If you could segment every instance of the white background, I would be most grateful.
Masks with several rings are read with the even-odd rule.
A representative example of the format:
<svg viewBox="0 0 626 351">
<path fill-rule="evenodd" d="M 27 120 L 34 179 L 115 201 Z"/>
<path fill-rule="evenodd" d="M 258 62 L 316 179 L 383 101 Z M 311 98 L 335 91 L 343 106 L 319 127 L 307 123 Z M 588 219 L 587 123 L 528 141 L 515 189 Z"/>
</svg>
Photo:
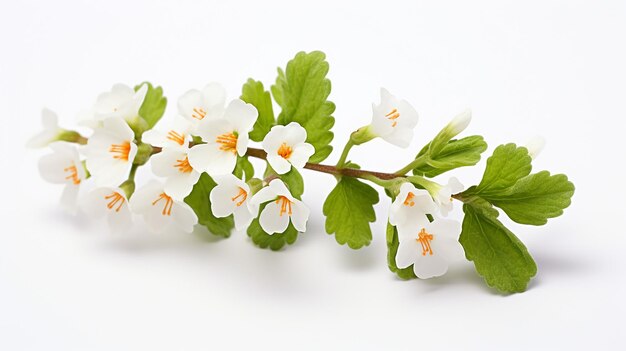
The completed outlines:
<svg viewBox="0 0 626 351">
<path fill-rule="evenodd" d="M 98 350 L 289 349 L 564 349 L 624 349 L 625 271 L 624 143 L 626 80 L 626 4 L 618 1 L 431 2 L 254 1 L 249 3 L 230 1 L 101 1 L 3 1 L 0 7 L 1 206 L 0 253 L 0 350 Z M 504 297 L 487 288 L 469 261 L 457 262 L 443 279 L 401 282 L 386 269 L 384 229 L 389 201 L 382 195 L 372 245 L 357 252 L 338 245 L 325 231 L 321 206 L 334 181 L 327 175 L 305 172 L 307 188 L 304 198 L 312 209 L 308 230 L 294 245 L 278 253 L 255 248 L 244 233 L 236 233 L 222 241 L 199 229 L 191 235 L 179 233 L 149 234 L 141 225 L 129 234 L 110 234 L 103 223 L 65 214 L 56 204 L 62 188 L 42 182 L 37 171 L 37 160 L 45 151 L 23 149 L 27 138 L 40 129 L 40 111 L 45 105 L 59 113 L 63 126 L 74 127 L 76 113 L 116 82 L 133 84 L 146 80 L 162 85 L 171 102 L 166 117 L 172 118 L 176 99 L 189 88 L 199 88 L 211 81 L 223 82 L 232 98 L 239 96 L 241 84 L 250 76 L 271 85 L 277 72 L 297 51 L 324 50 L 331 65 L 332 100 L 337 104 L 334 147 L 341 148 L 351 130 L 368 123 L 380 85 L 413 104 L 422 116 L 411 149 L 405 150 L 377 141 L 355 149 L 351 158 L 369 169 L 392 171 L 401 167 L 456 113 L 470 106 L 475 117 L 467 133 L 483 133 L 492 148 L 503 142 L 523 143 L 538 133 L 549 141 L 534 167 L 568 174 L 578 187 L 572 206 L 559 218 L 540 228 L 510 224 L 534 256 L 540 270 L 525 293 Z M 468 186 L 478 182 L 484 164 L 454 173 Z M 326 162 L 335 162 L 339 156 L 334 152 Z"/>
</svg>

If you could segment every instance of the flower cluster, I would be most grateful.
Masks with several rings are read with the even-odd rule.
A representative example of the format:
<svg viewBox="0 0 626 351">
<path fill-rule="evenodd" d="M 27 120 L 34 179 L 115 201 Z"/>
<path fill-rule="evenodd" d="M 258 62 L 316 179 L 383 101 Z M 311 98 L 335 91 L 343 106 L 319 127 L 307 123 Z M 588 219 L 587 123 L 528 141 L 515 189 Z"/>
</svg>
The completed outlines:
<svg viewBox="0 0 626 351">
<path fill-rule="evenodd" d="M 369 244 L 373 237 L 370 223 L 376 220 L 374 205 L 379 202 L 379 192 L 371 186 L 379 186 L 390 199 L 386 240 L 389 269 L 402 279 L 438 277 L 446 273 L 450 262 L 465 254 L 490 286 L 504 292 L 522 292 L 536 272 L 536 265 L 524 245 L 499 219 L 500 210 L 516 223 L 543 226 L 550 218 L 559 217 L 570 204 L 575 188 L 565 175 L 553 175 L 546 171 L 532 173 L 532 162 L 546 143 L 541 139 L 534 139 L 525 147 L 509 144 L 498 146 L 487 161 L 482 180 L 477 185 L 466 187 L 454 176 L 441 181 L 442 175 L 454 169 L 477 165 L 488 146 L 481 135 L 458 137 L 471 124 L 471 111 L 465 111 L 456 116 L 414 155 L 409 163 L 395 172 L 366 171 L 348 158 L 354 147 L 379 138 L 395 147 L 410 148 L 419 118 L 412 104 L 381 88 L 379 104 L 372 104 L 371 122 L 351 133 L 335 165 L 321 164 L 332 152 L 335 103 L 328 100 L 331 85 L 326 76 L 328 65 L 322 52 L 300 53 L 281 69 L 270 93 L 261 82 L 250 79 L 243 85 L 241 97 L 227 101 L 225 88 L 216 83 L 187 91 L 177 101 L 176 111 L 162 120 L 167 102 L 162 89 L 145 82 L 133 88 L 119 83 L 109 91 L 99 95 L 93 105 L 79 113 L 79 125 L 90 132 L 84 133 L 59 127 L 56 114 L 45 108 L 42 113 L 43 131 L 27 142 L 30 147 L 49 147 L 52 152 L 40 158 L 39 167 L 42 177 L 49 182 L 65 185 L 61 201 L 64 207 L 105 219 L 113 232 L 127 232 L 138 216 L 155 232 L 173 230 L 192 232 L 196 225 L 202 225 L 216 235 L 229 236 L 232 229 L 245 230 L 255 245 L 276 250 L 294 242 L 300 233 L 305 232 L 311 211 L 303 201 L 304 183 L 301 173 L 303 169 L 330 174 L 338 181 L 324 202 L 325 229 L 340 244 L 359 249 Z M 250 158 L 262 159 L 266 167 L 262 177 L 256 177 Z M 463 203 L 463 223 L 452 218 L 455 200 Z M 139 169 L 150 170 L 152 177 L 137 177 Z M 274 115 L 275 103 L 281 108 L 280 114 Z"/>
</svg>

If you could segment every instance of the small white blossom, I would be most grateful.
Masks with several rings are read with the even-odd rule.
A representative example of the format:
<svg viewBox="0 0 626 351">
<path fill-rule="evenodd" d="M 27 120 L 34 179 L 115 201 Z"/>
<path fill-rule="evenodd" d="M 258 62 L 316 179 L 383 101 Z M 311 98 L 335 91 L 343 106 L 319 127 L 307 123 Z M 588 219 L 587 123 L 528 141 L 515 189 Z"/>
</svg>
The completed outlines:
<svg viewBox="0 0 626 351">
<path fill-rule="evenodd" d="M 33 137 L 28 141 L 26 146 L 32 148 L 39 148 L 44 147 L 57 140 L 59 136 L 63 131 L 58 124 L 58 118 L 56 114 L 52 111 L 46 108 L 42 109 L 41 120 L 42 118 L 43 131 Z"/>
<path fill-rule="evenodd" d="M 192 191 L 193 187 L 197 182 L 201 174 L 198 170 L 191 166 L 188 156 L 190 150 L 185 144 L 184 146 L 168 147 L 163 148 L 161 152 L 151 157 L 150 161 L 152 166 L 153 173 L 158 176 L 166 178 L 164 189 L 169 195 L 177 199 L 182 200 Z"/>
<path fill-rule="evenodd" d="M 103 121 L 102 127 L 96 128 L 93 135 L 89 138 L 88 142 L 83 151 L 87 157 L 86 164 L 88 169 L 98 186 L 118 186 L 126 180 L 135 157 L 137 153 L 137 145 L 133 142 L 134 138 L 134 134 L 132 130 L 124 120 L 120 118 L 110 118 Z"/>
<path fill-rule="evenodd" d="M 147 84 L 144 84 L 136 91 L 132 88 L 124 84 L 115 84 L 110 91 L 100 94 L 97 98 L 96 102 L 92 108 L 87 110 L 81 111 L 79 115 L 80 124 L 93 128 L 100 126 L 104 120 L 111 118 L 120 118 L 132 123 L 139 117 L 139 110 L 144 100 L 148 90 Z"/>
<path fill-rule="evenodd" d="M 251 194 L 249 186 L 245 182 L 231 174 L 217 177 L 215 179 L 217 184 L 210 193 L 211 209 L 213 215 L 219 218 L 227 217 L 232 214 L 234 217 L 235 226 L 237 230 L 243 230 L 249 225 L 258 212 L 258 205 L 253 205 L 251 201 Z"/>
<path fill-rule="evenodd" d="M 461 229 L 460 223 L 456 221 L 444 219 L 436 219 L 431 223 L 427 220 L 419 225 L 410 227 L 398 227 L 398 236 L 399 244 L 396 256 L 396 264 L 398 268 L 406 268 L 412 265 L 416 276 L 422 279 L 426 279 L 443 275 L 447 272 L 450 261 L 460 256 L 462 251 L 458 239 Z"/>
<path fill-rule="evenodd" d="M 81 208 L 88 214 L 96 218 L 106 217 L 110 230 L 115 233 L 127 231 L 132 224 L 132 215 L 130 211 L 125 193 L 122 189 L 111 187 L 101 187 L 93 190 L 84 197 Z"/>
<path fill-rule="evenodd" d="M 200 125 L 197 130 L 197 135 L 201 137 L 207 143 L 192 147 L 189 152 L 189 161 L 194 169 L 207 172 L 212 176 L 224 175 L 232 172 L 235 167 L 237 159 L 237 155 L 242 156 L 247 152 L 247 147 L 249 139 L 248 134 L 255 122 L 258 115 L 256 108 L 252 105 L 248 104 L 241 100 L 236 99 L 229 104 L 222 118 L 208 120 Z"/>
<path fill-rule="evenodd" d="M 381 101 L 379 105 L 373 105 L 373 114 L 370 129 L 371 133 L 394 145 L 404 148 L 408 147 L 412 140 L 414 132 L 414 129 L 418 122 L 418 115 L 414 108 L 406 101 L 399 99 L 392 95 L 385 89 L 381 87 Z"/>
<path fill-rule="evenodd" d="M 422 223 L 427 220 L 426 214 L 433 214 L 437 209 L 436 205 L 428 191 L 422 189 L 418 189 L 412 184 L 407 182 L 402 185 L 399 193 L 390 208 L 389 219 L 390 224 L 399 227 L 414 227 Z"/>
<path fill-rule="evenodd" d="M 142 137 L 142 141 L 151 145 L 159 147 L 183 146 L 187 146 L 192 139 L 191 136 L 192 127 L 189 121 L 181 117 L 177 117 L 169 122 L 159 122 L 156 127 L 143 133 Z"/>
<path fill-rule="evenodd" d="M 76 202 L 80 185 L 86 177 L 86 172 L 79 156 L 78 150 L 74 145 L 63 142 L 56 142 L 49 145 L 53 152 L 42 157 L 39 162 L 39 170 L 43 179 L 51 183 L 58 184 L 66 184 L 61 199 L 62 206 L 73 212 L 76 208 Z"/>
<path fill-rule="evenodd" d="M 546 141 L 543 137 L 539 136 L 535 136 L 527 142 L 525 146 L 527 149 L 529 154 L 533 160 L 536 159 L 545 147 L 546 143 Z"/>
<path fill-rule="evenodd" d="M 142 216 L 144 220 L 150 229 L 155 232 L 162 232 L 170 228 L 178 228 L 188 233 L 192 232 L 195 225 L 199 220 L 191 207 L 181 200 L 177 200 L 165 191 L 163 183 L 153 180 L 146 185 L 136 191 L 130 200 L 130 206 L 133 212 Z"/>
<path fill-rule="evenodd" d="M 267 204 L 260 214 L 259 222 L 264 231 L 271 235 L 271 234 L 284 232 L 288 227 L 290 220 L 296 229 L 301 232 L 306 231 L 306 225 L 310 212 L 307 206 L 299 200 L 293 197 L 283 182 L 279 179 L 275 179 L 253 196 L 251 204 L 256 206 L 267 202 Z"/>
<path fill-rule="evenodd" d="M 307 137 L 306 130 L 299 124 L 294 121 L 285 126 L 279 125 L 272 127 L 262 142 L 263 148 L 267 153 L 267 160 L 276 173 L 280 174 L 284 174 L 290 171 L 292 165 L 299 170 L 303 168 L 310 158 L 315 152 L 315 148 L 310 144 L 305 142 Z"/>
<path fill-rule="evenodd" d="M 437 189 L 433 191 L 432 196 L 435 202 L 438 206 L 441 214 L 445 217 L 452 211 L 453 207 L 453 200 L 452 195 L 456 194 L 463 191 L 464 187 L 457 178 L 453 177 L 449 179 L 449 180 L 447 185 L 437 187 Z"/>
<path fill-rule="evenodd" d="M 206 121 L 223 117 L 225 109 L 225 102 L 226 94 L 224 89 L 219 83 L 210 83 L 201 90 L 193 89 L 188 91 L 178 99 L 178 110 L 179 114 L 190 122 L 194 128 Z"/>
</svg>

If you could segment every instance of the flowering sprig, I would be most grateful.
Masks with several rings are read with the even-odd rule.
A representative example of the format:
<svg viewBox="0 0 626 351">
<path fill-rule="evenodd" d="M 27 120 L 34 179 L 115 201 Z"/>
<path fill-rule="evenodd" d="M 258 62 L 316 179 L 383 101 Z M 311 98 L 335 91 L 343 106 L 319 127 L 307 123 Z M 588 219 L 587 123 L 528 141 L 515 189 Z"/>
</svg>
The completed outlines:
<svg viewBox="0 0 626 351">
<path fill-rule="evenodd" d="M 546 171 L 532 173 L 531 161 L 543 148 L 544 140 L 535 139 L 526 147 L 508 144 L 497 147 L 487 161 L 483 177 L 478 185 L 465 188 L 455 176 L 441 182 L 438 177 L 457 168 L 477 165 L 488 146 L 481 136 L 458 137 L 471 124 L 471 111 L 465 111 L 454 118 L 405 165 L 394 172 L 363 170 L 349 158 L 352 149 L 378 137 L 398 147 L 409 148 L 415 135 L 419 115 L 410 103 L 381 88 L 380 103 L 373 105 L 371 123 L 358 129 L 350 135 L 335 165 L 320 164 L 331 154 L 335 105 L 328 99 L 332 86 L 326 77 L 329 67 L 322 52 L 300 52 L 281 70 L 270 92 L 260 82 L 250 79 L 244 84 L 241 97 L 227 101 L 225 90 L 217 82 L 186 92 L 177 102 L 177 115 L 161 122 L 167 102 L 162 89 L 145 82 L 132 88 L 120 83 L 97 98 L 93 106 L 81 112 L 81 124 L 93 129 L 89 137 L 59 127 L 54 113 L 46 109 L 42 114 L 44 130 L 28 142 L 33 147 L 51 146 L 52 153 L 41 158 L 40 170 L 45 180 L 65 185 L 63 204 L 74 209 L 82 185 L 92 180 L 96 187 L 80 198 L 78 208 L 98 218 L 105 217 L 112 231 L 127 231 L 134 221 L 132 217 L 141 217 L 152 231 L 176 230 L 191 232 L 196 224 L 204 226 L 213 234 L 228 237 L 233 229 L 245 230 L 255 245 L 276 250 L 296 241 L 299 233 L 305 232 L 311 211 L 302 199 L 304 183 L 301 173 L 304 169 L 333 175 L 337 182 L 324 203 L 325 229 L 338 243 L 356 249 L 369 245 L 373 237 L 370 224 L 376 220 L 374 207 L 380 200 L 376 185 L 390 198 L 386 237 L 389 269 L 403 279 L 436 277 L 446 273 L 450 262 L 464 254 L 490 286 L 506 293 L 525 291 L 529 281 L 536 273 L 536 265 L 524 245 L 498 218 L 501 211 L 518 224 L 545 225 L 550 218 L 559 217 L 570 204 L 575 186 L 563 175 L 552 175 Z M 135 183 L 136 172 L 148 163 L 156 178 L 138 187 Z M 257 176 L 250 158 L 261 159 L 266 166 L 262 176 Z M 463 204 L 463 223 L 452 218 L 455 201 Z M 273 102 L 282 108 L 278 115 L 274 114 Z"/>
</svg>

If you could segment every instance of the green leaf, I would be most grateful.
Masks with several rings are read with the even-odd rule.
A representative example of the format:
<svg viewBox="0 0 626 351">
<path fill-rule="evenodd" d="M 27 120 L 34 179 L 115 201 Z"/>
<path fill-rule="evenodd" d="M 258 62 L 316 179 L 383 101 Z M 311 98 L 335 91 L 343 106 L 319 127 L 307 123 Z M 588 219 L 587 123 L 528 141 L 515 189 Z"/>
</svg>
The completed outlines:
<svg viewBox="0 0 626 351">
<path fill-rule="evenodd" d="M 253 129 L 249 134 L 250 139 L 257 142 L 261 142 L 274 124 L 275 124 L 275 120 L 270 93 L 264 89 L 263 85 L 260 81 L 256 81 L 251 78 L 243 85 L 241 99 L 244 101 L 253 105 L 257 108 L 259 115 L 253 127 Z"/>
<path fill-rule="evenodd" d="M 247 182 L 249 180 L 254 177 L 254 168 L 251 162 L 249 160 L 247 155 L 242 157 L 238 157 L 236 165 L 233 174 L 237 177 Z"/>
<path fill-rule="evenodd" d="M 519 180 L 516 184 L 499 194 L 483 195 L 483 197 L 494 205 L 500 208 L 514 221 L 521 224 L 540 225 L 546 224 L 549 218 L 554 218 L 563 214 L 563 210 L 571 205 L 571 199 L 575 190 L 574 184 L 570 182 L 566 176 L 561 174 L 557 175 L 552 175 L 547 171 L 543 171 L 538 173 L 527 176 Z"/>
<path fill-rule="evenodd" d="M 262 248 L 269 248 L 274 251 L 278 251 L 287 244 L 291 245 L 297 240 L 298 232 L 291 223 L 284 233 L 275 233 L 271 235 L 265 232 L 260 225 L 258 217 L 252 221 L 252 222 L 248 228 L 247 233 L 255 245 L 256 245 Z M 265 206 L 266 205 L 261 206 L 261 211 Z"/>
<path fill-rule="evenodd" d="M 325 54 L 319 51 L 314 51 L 310 53 L 301 52 L 288 62 L 285 72 L 279 68 L 276 83 L 271 89 L 275 100 L 281 106 L 282 110 L 278 117 L 278 124 L 285 125 L 291 122 L 299 122 L 307 131 L 307 142 L 313 145 L 316 151 L 309 161 L 313 163 L 318 163 L 324 160 L 332 151 L 332 147 L 329 145 L 333 138 L 333 134 L 330 130 L 334 124 L 333 114 L 336 105 L 327 99 L 331 91 L 331 82 L 326 77 L 330 66 L 325 60 Z"/>
<path fill-rule="evenodd" d="M 224 218 L 218 218 L 212 215 L 211 206 L 209 195 L 211 190 L 217 185 L 211 177 L 207 174 L 203 173 L 198 181 L 194 186 L 192 192 L 184 200 L 194 211 L 198 217 L 199 224 L 206 226 L 209 231 L 216 235 L 224 237 L 229 237 L 234 226 L 234 222 L 232 215 Z"/>
<path fill-rule="evenodd" d="M 335 234 L 335 238 L 338 243 L 342 245 L 346 244 L 353 249 L 357 249 L 369 245 L 372 239 L 371 227 L 369 223 L 375 221 L 376 217 L 373 205 L 379 202 L 379 197 L 377 191 L 370 186 L 352 177 L 342 177 L 335 187 L 328 196 L 323 206 L 323 213 L 327 217 L 325 227 L 328 234 Z"/>
<path fill-rule="evenodd" d="M 428 163 L 413 170 L 413 174 L 431 178 L 457 168 L 476 165 L 480 160 L 482 153 L 487 149 L 487 145 L 482 136 L 471 136 L 456 140 L 451 140 L 435 155 L 430 155 L 430 159 Z M 419 153 L 416 158 L 422 156 L 428 152 L 431 144 L 429 143 Z"/>
<path fill-rule="evenodd" d="M 136 92 L 144 83 L 148 86 L 148 90 L 144 100 L 139 110 L 139 114 L 145 121 L 150 129 L 154 127 L 164 114 L 167 103 L 167 98 L 163 96 L 163 90 L 160 86 L 154 87 L 150 82 L 144 82 L 134 87 Z"/>
<path fill-rule="evenodd" d="M 536 264 L 521 241 L 494 216 L 487 215 L 485 211 L 476 210 L 472 205 L 465 204 L 463 208 L 465 213 L 460 241 L 465 251 L 467 259 L 474 262 L 477 271 L 485 280 L 489 286 L 505 293 L 521 292 L 525 291 L 529 281 L 537 272 Z"/>
<path fill-rule="evenodd" d="M 492 193 L 497 193 L 512 186 L 520 179 L 530 174 L 532 168 L 531 163 L 532 160 L 528 153 L 528 150 L 524 147 L 518 147 L 513 143 L 499 146 L 495 149 L 493 154 L 487 161 L 486 169 L 480 184 L 475 188 L 476 192 L 482 195 Z"/>
<path fill-rule="evenodd" d="M 406 280 L 413 279 L 417 278 L 415 274 L 413 269 L 413 265 L 406 268 L 401 269 L 397 267 L 396 262 L 396 256 L 399 244 L 398 234 L 396 227 L 388 223 L 387 226 L 386 235 L 387 249 L 388 247 L 387 260 L 389 269 L 394 273 L 401 279 Z"/>
<path fill-rule="evenodd" d="M 304 192 L 304 182 L 302 177 L 300 173 L 293 166 L 290 171 L 282 175 L 279 175 L 279 177 L 287 186 L 293 196 L 298 199 L 301 199 L 301 197 Z"/>
</svg>

